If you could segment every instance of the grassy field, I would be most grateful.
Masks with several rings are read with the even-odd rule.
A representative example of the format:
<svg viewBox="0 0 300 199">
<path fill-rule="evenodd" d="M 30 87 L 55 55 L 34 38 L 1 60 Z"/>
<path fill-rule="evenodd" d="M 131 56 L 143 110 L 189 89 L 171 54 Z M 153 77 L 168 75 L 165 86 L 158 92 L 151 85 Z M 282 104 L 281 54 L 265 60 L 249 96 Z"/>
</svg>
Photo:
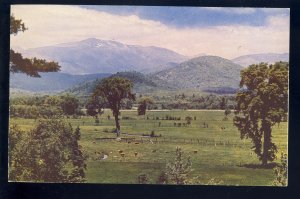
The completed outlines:
<svg viewBox="0 0 300 199">
<path fill-rule="evenodd" d="M 73 128 L 80 125 L 81 131 L 81 139 L 80 143 L 85 151 L 88 155 L 86 177 L 88 183 L 137 183 L 137 178 L 139 174 L 147 174 L 150 179 L 150 183 L 155 183 L 159 175 L 165 168 L 167 162 L 172 161 L 175 157 L 175 150 L 177 145 L 182 148 L 186 157 L 190 155 L 192 163 L 192 177 L 198 176 L 205 182 L 212 178 L 222 180 L 222 184 L 227 185 L 247 185 L 260 186 L 271 185 L 274 178 L 274 173 L 272 169 L 252 168 L 246 165 L 256 165 L 260 164 L 257 157 L 251 150 L 252 145 L 250 140 L 241 140 L 237 128 L 233 126 L 232 120 L 233 114 L 230 115 L 228 121 L 223 121 L 224 115 L 224 111 L 214 111 L 204 110 L 190 111 L 186 110 L 158 111 L 148 111 L 146 116 L 137 116 L 137 111 L 122 111 L 121 116 L 121 142 L 111 138 L 115 138 L 115 134 L 111 132 L 114 127 L 114 121 L 110 110 L 105 110 L 104 114 L 100 116 L 100 121 L 99 125 L 95 125 L 95 120 L 91 117 L 85 117 L 78 119 L 66 119 L 72 124 Z M 282 123 L 278 126 L 274 126 L 272 131 L 273 139 L 278 148 L 278 152 L 277 157 L 280 157 L 280 151 L 287 153 L 287 123 Z M 19 124 L 25 130 L 29 130 L 36 121 L 28 119 L 17 119 L 13 118 L 10 122 Z M 185 123 L 184 117 L 191 116 L 193 119 L 190 126 L 182 127 L 174 126 L 174 123 Z M 165 120 L 166 115 L 174 117 L 181 117 L 181 121 Z M 158 137 L 152 137 L 142 135 L 149 134 L 153 131 Z M 119 152 L 120 149 L 124 153 L 123 158 Z M 204 122 L 209 126 L 204 128 Z M 110 121 L 106 116 L 111 115 Z M 277 158 L 276 162 L 280 162 Z"/>
</svg>

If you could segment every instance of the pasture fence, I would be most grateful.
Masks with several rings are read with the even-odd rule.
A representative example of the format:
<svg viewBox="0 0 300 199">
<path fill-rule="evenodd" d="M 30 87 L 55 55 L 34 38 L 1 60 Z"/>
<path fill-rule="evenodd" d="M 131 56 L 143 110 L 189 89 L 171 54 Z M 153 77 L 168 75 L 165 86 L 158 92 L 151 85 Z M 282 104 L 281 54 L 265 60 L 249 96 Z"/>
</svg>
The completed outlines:
<svg viewBox="0 0 300 199">
<path fill-rule="evenodd" d="M 101 138 L 95 138 L 96 141 L 101 142 L 121 142 L 131 144 L 129 143 L 136 144 L 142 144 L 140 143 L 147 144 L 190 144 L 203 146 L 207 146 L 222 147 L 220 146 L 227 147 L 241 148 L 248 147 L 249 149 L 250 143 L 242 142 L 238 141 L 220 140 L 209 139 L 201 138 L 182 138 L 162 137 L 161 137 L 139 136 L 141 137 L 121 137 L 120 139 L 116 140 L 116 138 L 109 138 L 105 137 Z"/>
</svg>

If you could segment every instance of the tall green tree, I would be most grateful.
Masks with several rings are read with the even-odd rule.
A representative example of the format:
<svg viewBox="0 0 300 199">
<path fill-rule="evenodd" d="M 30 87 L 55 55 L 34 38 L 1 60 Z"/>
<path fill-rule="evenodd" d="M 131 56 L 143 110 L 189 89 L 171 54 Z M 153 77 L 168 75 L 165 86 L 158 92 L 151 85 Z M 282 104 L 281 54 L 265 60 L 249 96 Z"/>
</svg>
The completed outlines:
<svg viewBox="0 0 300 199">
<path fill-rule="evenodd" d="M 276 157 L 277 147 L 272 141 L 272 126 L 283 121 L 284 118 L 286 118 L 288 109 L 288 72 L 289 64 L 286 62 L 279 62 L 270 65 L 263 63 L 252 65 L 241 71 L 240 91 L 236 94 L 236 102 L 237 102 L 235 114 L 234 123 L 240 131 L 241 139 L 250 138 L 252 141 L 254 151 L 262 162 L 262 165 L 267 165 L 268 161 L 273 161 Z"/>
<path fill-rule="evenodd" d="M 97 117 L 103 113 L 103 108 L 105 107 L 106 103 L 106 102 L 103 97 L 94 94 L 92 95 L 91 95 L 86 105 L 87 113 L 89 115 L 93 117 Z"/>
<path fill-rule="evenodd" d="M 139 100 L 138 105 L 139 103 L 138 108 L 138 115 L 145 115 L 146 113 L 146 111 L 149 105 L 154 103 L 153 99 L 152 99 L 148 97 L 143 97 Z"/>
<path fill-rule="evenodd" d="M 40 120 L 36 126 L 31 131 L 27 132 L 22 131 L 15 125 L 10 125 L 9 140 L 9 181 L 16 181 L 47 182 L 84 182 L 85 178 L 86 162 L 85 164 L 86 157 L 78 143 L 80 139 L 80 130 L 78 127 L 74 132 L 71 125 L 65 123 L 61 120 Z"/>
<path fill-rule="evenodd" d="M 132 92 L 133 83 L 128 79 L 127 78 L 115 77 L 109 77 L 111 78 L 106 78 L 101 81 L 96 87 L 91 97 L 93 99 L 102 98 L 110 109 L 112 110 L 113 115 L 115 119 L 117 137 L 118 136 L 120 135 L 120 126 L 119 119 L 120 111 L 122 107 L 122 100 L 127 99 L 131 100 L 135 100 L 135 96 Z M 94 106 L 97 107 L 99 106 Z"/>
<path fill-rule="evenodd" d="M 66 115 L 74 115 L 79 106 L 79 100 L 75 97 L 68 94 L 66 95 L 61 96 L 61 103 L 60 105 L 63 111 Z"/>
<path fill-rule="evenodd" d="M 56 72 L 60 70 L 61 66 L 59 66 L 57 62 L 50 61 L 50 62 L 47 61 L 43 59 L 31 58 L 32 59 L 27 58 L 23 58 L 23 56 L 19 53 L 18 53 L 11 49 L 10 52 L 10 72 L 17 73 L 24 73 L 32 77 L 40 77 L 39 71 L 40 72 Z M 10 34 L 13 35 L 17 35 L 20 31 L 23 32 L 27 30 L 27 29 L 21 19 L 16 19 L 12 14 L 10 17 Z"/>
<path fill-rule="evenodd" d="M 187 125 L 191 125 L 191 122 L 193 118 L 191 116 L 187 116 L 186 118 L 185 116 L 185 119 L 187 123 Z"/>
<path fill-rule="evenodd" d="M 220 109 L 223 110 L 226 108 L 226 100 L 223 96 L 220 103 Z"/>
</svg>

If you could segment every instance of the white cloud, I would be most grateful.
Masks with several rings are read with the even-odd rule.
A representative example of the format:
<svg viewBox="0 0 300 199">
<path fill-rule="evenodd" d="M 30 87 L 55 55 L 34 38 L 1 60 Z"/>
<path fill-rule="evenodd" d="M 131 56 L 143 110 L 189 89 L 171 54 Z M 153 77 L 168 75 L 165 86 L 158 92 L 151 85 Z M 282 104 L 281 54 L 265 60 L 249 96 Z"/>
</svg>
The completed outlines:
<svg viewBox="0 0 300 199">
<path fill-rule="evenodd" d="M 289 26 L 290 20 L 291 19 L 287 16 L 283 15 L 275 15 L 277 16 L 272 16 L 268 17 L 268 20 L 267 21 L 270 27 L 271 26 L 285 28 L 287 26 Z"/>
<path fill-rule="evenodd" d="M 199 28 L 176 28 L 167 26 L 157 21 L 140 19 L 137 15 L 125 16 L 121 16 L 95 11 L 73 6 L 54 6 L 36 5 L 32 6 L 26 5 L 15 5 L 11 9 L 16 18 L 21 18 L 29 29 L 11 38 L 11 46 L 18 46 L 24 48 L 29 48 L 83 40 L 90 37 L 120 41 L 127 44 L 142 45 L 146 46 L 150 45 L 164 47 L 189 56 L 202 53 L 211 54 L 231 58 L 246 54 L 256 53 L 278 52 L 276 53 L 288 52 L 289 48 L 289 17 L 283 16 L 269 17 L 267 26 L 259 27 L 235 25 Z"/>
</svg>

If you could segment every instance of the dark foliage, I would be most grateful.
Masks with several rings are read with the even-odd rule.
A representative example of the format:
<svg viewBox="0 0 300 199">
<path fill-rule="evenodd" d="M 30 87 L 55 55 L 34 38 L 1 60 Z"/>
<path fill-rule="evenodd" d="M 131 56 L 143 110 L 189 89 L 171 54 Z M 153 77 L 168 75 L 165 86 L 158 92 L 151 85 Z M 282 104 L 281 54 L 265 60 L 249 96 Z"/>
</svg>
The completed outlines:
<svg viewBox="0 0 300 199">
<path fill-rule="evenodd" d="M 79 126 L 74 132 L 70 124 L 66 124 L 61 120 L 40 120 L 35 128 L 28 132 L 23 132 L 15 125 L 10 125 L 9 138 L 9 180 L 14 181 L 52 182 L 83 182 L 85 179 L 86 164 L 85 163 L 86 157 L 81 150 L 78 142 L 80 139 L 80 131 Z"/>
<path fill-rule="evenodd" d="M 39 72 L 56 72 L 60 70 L 60 67 L 57 62 L 52 62 L 54 61 L 48 62 L 43 59 L 32 58 L 32 59 L 27 58 L 23 58 L 21 54 L 16 52 L 13 51 L 15 50 L 10 50 L 10 72 L 17 73 L 19 72 L 24 73 L 32 77 L 40 77 Z M 12 15 L 11 15 L 10 20 L 10 34 L 16 35 L 20 31 L 24 32 L 27 29 L 20 19 L 14 19 L 16 18 Z"/>
<path fill-rule="evenodd" d="M 245 69 L 241 73 L 241 78 L 240 87 L 245 89 L 238 92 L 236 96 L 236 100 L 237 102 L 234 121 L 235 126 L 239 129 L 241 135 L 241 139 L 248 138 L 252 140 L 254 151 L 262 162 L 263 165 L 267 165 L 267 161 L 272 161 L 277 157 L 275 156 L 277 149 L 276 145 L 272 141 L 272 126 L 283 121 L 286 118 L 288 109 L 288 70 L 289 64 L 286 62 L 279 62 L 272 65 L 270 65 L 263 63 L 256 65 L 252 65 Z"/>
<path fill-rule="evenodd" d="M 79 106 L 79 102 L 77 98 L 73 96 L 69 95 L 65 95 L 61 96 L 62 101 L 60 105 L 63 111 L 66 115 L 74 115 Z"/>
<path fill-rule="evenodd" d="M 107 105 L 112 111 L 113 115 L 115 118 L 116 127 L 117 131 L 117 136 L 119 136 L 120 132 L 120 126 L 119 122 L 120 108 L 121 110 L 123 104 L 122 101 L 126 99 L 131 100 L 135 100 L 135 96 L 132 92 L 133 83 L 128 79 L 124 78 L 116 77 L 109 77 L 111 78 L 106 78 L 101 81 L 96 87 L 93 93 L 90 98 L 92 99 L 90 105 L 95 109 L 91 109 L 92 112 L 92 110 L 97 111 L 98 107 L 102 107 L 103 102 L 107 104 Z"/>
</svg>

